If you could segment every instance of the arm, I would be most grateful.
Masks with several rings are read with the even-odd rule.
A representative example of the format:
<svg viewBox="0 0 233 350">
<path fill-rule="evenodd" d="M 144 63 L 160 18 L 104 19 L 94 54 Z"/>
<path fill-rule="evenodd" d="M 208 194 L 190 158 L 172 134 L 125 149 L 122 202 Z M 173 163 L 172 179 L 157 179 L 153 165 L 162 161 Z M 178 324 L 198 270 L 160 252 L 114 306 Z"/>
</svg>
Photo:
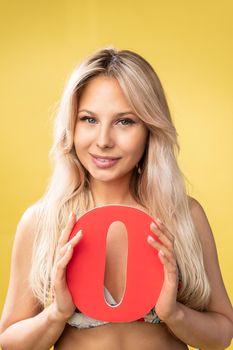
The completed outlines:
<svg viewBox="0 0 233 350">
<path fill-rule="evenodd" d="M 189 308 L 180 303 L 177 303 L 177 309 L 176 314 L 174 314 L 172 318 L 165 321 L 167 325 L 174 335 L 175 335 L 184 342 L 193 347 L 198 347 L 203 350 L 222 350 L 227 348 L 230 346 L 232 338 L 232 321 L 225 316 L 225 315 L 218 312 L 199 312 Z"/>
<path fill-rule="evenodd" d="M 175 316 L 168 321 L 168 326 L 182 341 L 189 340 L 190 345 L 198 346 L 204 350 L 224 349 L 230 345 L 233 334 L 233 312 L 230 301 L 227 295 L 222 278 L 218 261 L 216 248 L 212 232 L 208 220 L 202 207 L 194 198 L 191 205 L 191 211 L 194 223 L 200 236 L 204 254 L 204 262 L 211 289 L 211 295 L 208 307 L 208 312 L 198 312 L 187 307 L 177 302 L 177 312 Z"/>
<path fill-rule="evenodd" d="M 219 266 L 213 235 L 206 216 L 203 209 L 197 201 L 193 199 L 191 202 L 191 212 L 195 226 L 200 236 L 204 254 L 204 262 L 211 289 L 211 295 L 207 312 L 199 312 L 189 308 L 180 303 L 175 301 L 175 296 L 177 285 L 177 273 L 174 262 L 174 252 L 173 248 L 174 243 L 169 232 L 166 232 L 164 225 L 160 224 L 161 231 L 157 229 L 157 235 L 164 244 L 165 248 L 161 245 L 157 246 L 154 242 L 154 247 L 159 250 L 163 250 L 164 256 L 160 257 L 165 269 L 165 279 L 166 283 L 163 287 L 166 291 L 166 295 L 162 296 L 160 305 L 158 305 L 158 314 L 164 321 L 175 336 L 191 346 L 200 348 L 203 350 L 219 350 L 224 349 L 230 345 L 233 334 L 233 311 L 223 283 Z M 166 300 L 166 310 L 164 313 L 165 307 Z M 168 295 L 170 301 L 168 304 Z M 167 306 L 169 303 L 169 310 Z"/>
<path fill-rule="evenodd" d="M 13 349 L 22 350 L 48 350 L 56 341 L 62 333 L 66 323 L 65 319 L 61 319 L 57 318 L 53 309 L 53 303 L 50 306 L 35 316 L 19 321 L 11 325 L 1 334 L 0 339 L 0 344 L 3 350 L 15 350 Z M 3 326 L 1 330 L 4 330 Z"/>
<path fill-rule="evenodd" d="M 35 229 L 33 225 L 35 221 L 34 213 L 34 209 L 30 208 L 24 214 L 18 225 L 16 233 L 12 255 L 11 272 L 9 286 L 6 300 L 0 325 L 0 344 L 3 350 L 22 350 L 48 350 L 56 341 L 62 333 L 67 320 L 72 314 L 75 308 L 68 290 L 64 276 L 66 267 L 72 256 L 73 248 L 81 237 L 77 235 L 67 244 L 70 233 L 75 221 L 75 215 L 71 217 L 62 233 L 57 252 L 54 269 L 54 302 L 48 307 L 42 311 L 42 307 L 34 296 L 30 288 L 28 280 L 30 269 L 34 236 Z"/>
</svg>

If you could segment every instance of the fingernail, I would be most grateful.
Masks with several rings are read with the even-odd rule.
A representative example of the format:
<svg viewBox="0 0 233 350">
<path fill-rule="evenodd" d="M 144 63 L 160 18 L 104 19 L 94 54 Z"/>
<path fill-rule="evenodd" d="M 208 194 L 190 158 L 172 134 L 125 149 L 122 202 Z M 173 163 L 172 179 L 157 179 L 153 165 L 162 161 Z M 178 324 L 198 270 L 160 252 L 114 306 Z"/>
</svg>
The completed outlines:
<svg viewBox="0 0 233 350">
<path fill-rule="evenodd" d="M 162 223 L 160 219 L 158 218 L 156 218 L 155 223 L 157 224 L 157 228 L 161 229 L 159 228 L 162 226 L 160 226 Z"/>
<path fill-rule="evenodd" d="M 73 214 L 73 212 L 70 212 L 69 216 L 69 220 L 72 218 Z"/>
<path fill-rule="evenodd" d="M 149 242 L 154 242 L 156 240 L 151 236 L 149 234 L 148 238 L 147 238 Z"/>
<path fill-rule="evenodd" d="M 160 249 L 158 254 L 163 257 L 165 256 L 164 252 L 161 250 Z"/>
<path fill-rule="evenodd" d="M 154 221 L 153 223 L 152 221 L 152 227 L 155 229 L 159 228 Z"/>
</svg>

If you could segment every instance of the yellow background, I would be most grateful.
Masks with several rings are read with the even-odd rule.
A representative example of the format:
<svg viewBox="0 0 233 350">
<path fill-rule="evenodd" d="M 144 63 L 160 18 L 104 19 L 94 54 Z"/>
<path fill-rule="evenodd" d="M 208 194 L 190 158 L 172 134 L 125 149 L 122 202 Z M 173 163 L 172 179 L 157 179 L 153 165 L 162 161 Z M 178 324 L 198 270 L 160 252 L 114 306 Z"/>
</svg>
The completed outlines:
<svg viewBox="0 0 233 350">
<path fill-rule="evenodd" d="M 233 296 L 232 249 L 233 241 L 232 234 L 233 162 L 232 158 L 233 144 L 232 132 L 233 128 L 233 72 L 232 68 L 233 56 L 233 28 L 232 24 L 233 4 L 231 0 L 208 1 L 122 1 L 70 1 L 28 1 L 1 1 L 0 22 L 0 33 L 1 50 L 0 73 L 1 98 L 0 109 L 1 122 L 0 133 L 1 156 L 0 249 L 0 312 L 1 312 L 8 284 L 12 243 L 17 223 L 25 209 L 43 194 L 51 170 L 48 160 L 48 153 L 52 138 L 52 117 L 55 105 L 61 95 L 64 83 L 75 65 L 88 54 L 103 46 L 112 45 L 119 49 L 131 49 L 145 57 L 155 68 L 163 84 L 178 132 L 181 149 L 179 164 L 186 177 L 190 195 L 194 196 L 203 206 L 207 214 L 215 236 L 222 272 L 226 287 L 232 300 Z"/>
</svg>

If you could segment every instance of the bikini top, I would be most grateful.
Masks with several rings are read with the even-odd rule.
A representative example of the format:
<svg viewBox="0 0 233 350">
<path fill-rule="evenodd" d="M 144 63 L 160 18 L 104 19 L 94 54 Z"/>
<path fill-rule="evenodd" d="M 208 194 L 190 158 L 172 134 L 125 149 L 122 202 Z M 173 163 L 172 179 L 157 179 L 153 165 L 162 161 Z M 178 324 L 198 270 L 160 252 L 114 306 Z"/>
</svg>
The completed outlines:
<svg viewBox="0 0 233 350">
<path fill-rule="evenodd" d="M 77 308 L 71 318 L 66 322 L 70 325 L 77 328 L 91 328 L 103 325 L 104 325 L 110 322 L 104 321 L 96 320 L 82 313 L 81 313 Z M 155 324 L 162 323 L 163 321 L 159 319 L 155 312 L 154 307 L 153 307 L 148 314 L 144 316 L 144 317 L 137 320 L 137 321 L 153 323 Z M 108 304 L 112 306 L 116 305 L 117 303 L 112 296 L 106 287 L 104 287 L 104 293 L 105 299 Z"/>
</svg>

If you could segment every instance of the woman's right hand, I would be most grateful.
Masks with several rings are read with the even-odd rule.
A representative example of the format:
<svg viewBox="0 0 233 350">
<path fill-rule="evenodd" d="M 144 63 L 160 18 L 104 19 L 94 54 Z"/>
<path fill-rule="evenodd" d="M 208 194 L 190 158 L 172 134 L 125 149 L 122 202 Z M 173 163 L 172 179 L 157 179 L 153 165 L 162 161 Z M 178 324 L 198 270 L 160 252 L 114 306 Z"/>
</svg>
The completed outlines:
<svg viewBox="0 0 233 350">
<path fill-rule="evenodd" d="M 52 306 L 55 318 L 66 321 L 71 317 L 76 307 L 73 302 L 72 297 L 68 288 L 66 281 L 66 269 L 67 265 L 71 259 L 73 254 L 73 249 L 78 243 L 82 237 L 82 232 L 80 229 L 73 238 L 69 242 L 69 237 L 74 225 L 76 221 L 76 217 L 74 213 L 70 214 L 66 227 L 62 231 L 61 236 L 60 236 L 55 254 L 55 259 L 52 272 L 52 281 L 53 301 Z"/>
</svg>

